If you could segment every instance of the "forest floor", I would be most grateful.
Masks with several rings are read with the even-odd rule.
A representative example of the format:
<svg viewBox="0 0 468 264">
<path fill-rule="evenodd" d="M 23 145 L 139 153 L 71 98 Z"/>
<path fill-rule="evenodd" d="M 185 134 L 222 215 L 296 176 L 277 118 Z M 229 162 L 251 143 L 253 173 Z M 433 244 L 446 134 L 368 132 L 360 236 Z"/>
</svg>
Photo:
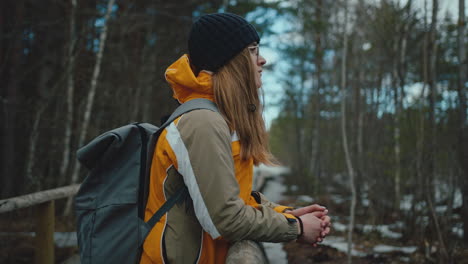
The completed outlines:
<svg viewBox="0 0 468 264">
<path fill-rule="evenodd" d="M 460 236 L 458 245 L 451 248 L 450 253 L 451 262 L 438 259 L 440 247 L 433 240 L 431 245 L 426 241 L 413 240 L 403 236 L 403 222 L 392 219 L 388 219 L 391 224 L 379 225 L 373 225 L 359 224 L 367 222 L 366 215 L 362 215 L 356 214 L 355 224 L 356 223 L 353 234 L 353 263 L 362 264 L 376 264 L 423 263 L 457 263 L 461 264 L 468 263 L 468 246 L 464 247 Z M 329 236 L 317 247 L 292 242 L 284 244 L 283 248 L 287 256 L 287 263 L 293 264 L 300 263 L 321 263 L 325 264 L 334 263 L 347 263 L 347 227 L 344 223 L 348 223 L 349 208 L 343 205 L 344 201 L 340 199 L 335 199 L 331 198 L 327 195 L 317 199 L 313 199 L 307 196 L 303 196 L 291 195 L 279 203 L 293 205 L 298 207 L 313 203 L 318 203 L 326 206 L 332 219 L 332 230 Z"/>
<path fill-rule="evenodd" d="M 356 226 L 353 233 L 353 263 L 362 264 L 383 264 L 424 263 L 440 263 L 444 264 L 448 262 L 438 259 L 438 249 L 435 242 L 431 247 L 427 247 L 428 243 L 422 243 L 412 240 L 403 239 L 401 224 L 379 225 L 372 226 L 359 224 L 366 221 L 362 215 L 356 218 Z M 332 214 L 332 230 L 329 236 L 321 243 L 316 247 L 292 242 L 284 244 L 283 248 L 287 256 L 287 263 L 293 264 L 300 263 L 321 263 L 325 264 L 334 263 L 347 263 L 347 226 L 340 222 L 346 220 L 336 215 L 345 215 L 350 212 L 344 211 L 334 211 L 334 208 L 340 208 L 333 205 L 327 204 L 327 207 Z M 468 263 L 468 248 L 461 243 L 450 251 L 450 255 L 453 263 L 461 264 Z M 290 204 L 294 201 L 283 200 L 283 204 Z M 314 202 L 321 204 L 319 200 Z M 291 196 L 293 199 L 298 197 Z"/>
<path fill-rule="evenodd" d="M 454 226 L 449 238 L 455 240 L 450 242 L 449 254 L 452 262 L 438 259 L 440 247 L 436 241 L 427 241 L 427 238 L 414 238 L 405 233 L 404 221 L 391 213 L 383 219 L 384 224 L 376 224 L 380 221 L 372 221 L 369 216 L 371 212 L 367 210 L 357 210 L 353 235 L 353 263 L 362 264 L 374 264 L 425 263 L 458 263 L 463 264 L 468 262 L 468 246 L 462 243 L 461 226 Z M 263 243 L 271 264 L 322 263 L 347 263 L 347 227 L 349 211 L 349 197 L 342 194 L 347 192 L 337 188 L 340 182 L 347 182 L 342 179 L 334 179 L 337 184 L 330 184 L 334 188 L 328 188 L 323 195 L 313 198 L 307 195 L 300 195 L 297 191 L 289 190 L 283 182 L 283 176 L 286 171 L 283 169 L 275 175 L 275 171 L 270 168 L 263 168 L 270 175 L 267 179 L 262 191 L 270 200 L 281 204 L 298 207 L 316 203 L 326 206 L 332 219 L 332 231 L 318 247 L 291 242 L 283 244 L 282 247 L 273 243 Z M 369 202 L 364 199 L 361 203 L 361 207 L 366 207 Z M 428 219 L 424 218 L 420 225 Z M 457 214 L 450 217 L 458 218 Z M 409 208 L 406 204 L 401 206 Z"/>
</svg>

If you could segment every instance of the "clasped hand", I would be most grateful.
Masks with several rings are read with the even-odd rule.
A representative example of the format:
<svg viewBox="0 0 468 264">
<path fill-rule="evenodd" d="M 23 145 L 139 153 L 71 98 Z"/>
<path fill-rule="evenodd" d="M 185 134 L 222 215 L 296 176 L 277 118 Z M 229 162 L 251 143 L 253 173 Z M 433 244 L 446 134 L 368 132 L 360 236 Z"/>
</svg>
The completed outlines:
<svg viewBox="0 0 468 264">
<path fill-rule="evenodd" d="M 298 240 L 298 242 L 310 244 L 316 247 L 318 242 L 322 242 L 325 237 L 329 234 L 331 226 L 331 220 L 328 214 L 328 210 L 324 207 L 317 204 L 313 204 L 308 206 L 292 210 L 286 212 L 300 218 L 303 224 L 303 232 L 302 236 Z"/>
</svg>

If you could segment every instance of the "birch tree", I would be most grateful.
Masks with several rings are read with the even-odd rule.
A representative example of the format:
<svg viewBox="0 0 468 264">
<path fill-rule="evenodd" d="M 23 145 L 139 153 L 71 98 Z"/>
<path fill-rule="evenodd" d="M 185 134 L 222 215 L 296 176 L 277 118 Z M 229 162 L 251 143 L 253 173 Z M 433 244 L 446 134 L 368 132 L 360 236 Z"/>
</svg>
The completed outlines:
<svg viewBox="0 0 468 264">
<path fill-rule="evenodd" d="M 348 38 L 347 34 L 348 20 L 348 5 L 347 1 L 344 1 L 344 13 L 343 34 L 343 46 L 342 50 L 341 71 L 341 128 L 342 140 L 346 163 L 347 168 L 349 176 L 349 180 L 351 192 L 351 201 L 348 230 L 348 246 L 347 250 L 348 256 L 348 263 L 352 263 L 352 250 L 353 246 L 352 237 L 354 227 L 354 223 L 356 200 L 356 191 L 354 179 L 354 170 L 352 165 L 348 143 L 346 124 L 346 88 L 347 84 L 346 80 L 347 76 L 347 70 L 346 66 L 347 60 Z"/>
<path fill-rule="evenodd" d="M 400 199 L 400 192 L 401 170 L 401 161 L 400 154 L 401 150 L 400 141 L 400 118 L 402 110 L 401 97 L 397 86 L 398 70 L 398 56 L 395 56 L 400 48 L 398 44 L 398 39 L 394 39 L 393 46 L 393 53 L 392 76 L 392 82 L 394 99 L 394 105 L 395 109 L 394 120 L 393 132 L 394 146 L 395 170 L 394 176 L 395 202 L 395 207 L 398 211 Z"/>
<path fill-rule="evenodd" d="M 406 63 L 406 50 L 408 34 L 411 12 L 411 7 L 412 1 L 409 0 L 405 8 L 407 12 L 397 21 L 401 21 L 402 25 L 396 24 L 395 27 L 399 33 L 394 40 L 393 51 L 392 83 L 394 94 L 394 105 L 395 109 L 393 133 L 394 143 L 395 171 L 394 177 L 395 199 L 395 208 L 398 212 L 400 206 L 401 196 L 401 139 L 400 141 L 401 133 L 401 121 L 403 110 L 404 112 L 403 106 L 404 90 L 406 71 L 405 65 Z M 399 6 L 397 6 L 397 13 L 400 13 Z"/>
<path fill-rule="evenodd" d="M 69 166 L 70 156 L 71 152 L 70 147 L 72 133 L 73 121 L 74 103 L 73 105 L 74 83 L 74 70 L 75 58 L 74 49 L 76 41 L 76 35 L 75 31 L 76 25 L 75 19 L 76 15 L 77 0 L 71 0 L 70 24 L 69 27 L 69 36 L 68 51 L 67 76 L 66 111 L 66 115 L 64 127 L 64 135 L 62 161 L 59 172 L 60 181 L 62 186 L 66 181 L 66 173 Z"/>
</svg>

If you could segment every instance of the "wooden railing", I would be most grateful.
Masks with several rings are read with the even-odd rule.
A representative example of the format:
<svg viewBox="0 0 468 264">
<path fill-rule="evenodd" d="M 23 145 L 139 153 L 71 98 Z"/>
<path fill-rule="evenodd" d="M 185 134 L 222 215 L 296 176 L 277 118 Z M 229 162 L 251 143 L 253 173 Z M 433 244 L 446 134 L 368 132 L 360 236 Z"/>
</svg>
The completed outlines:
<svg viewBox="0 0 468 264">
<path fill-rule="evenodd" d="M 36 218 L 37 220 L 35 228 L 36 232 L 35 239 L 35 264 L 46 264 L 55 263 L 54 254 L 54 240 L 55 214 L 55 200 L 56 200 L 73 196 L 77 193 L 80 185 L 77 184 L 64 187 L 39 192 L 2 200 L 0 200 L 0 213 L 4 213 L 22 208 L 34 206 L 37 208 L 36 213 Z"/>
<path fill-rule="evenodd" d="M 230 247 L 228 253 L 227 252 L 226 264 L 267 264 L 268 262 L 265 253 L 258 243 L 248 240 L 243 240 L 235 243 Z"/>
</svg>

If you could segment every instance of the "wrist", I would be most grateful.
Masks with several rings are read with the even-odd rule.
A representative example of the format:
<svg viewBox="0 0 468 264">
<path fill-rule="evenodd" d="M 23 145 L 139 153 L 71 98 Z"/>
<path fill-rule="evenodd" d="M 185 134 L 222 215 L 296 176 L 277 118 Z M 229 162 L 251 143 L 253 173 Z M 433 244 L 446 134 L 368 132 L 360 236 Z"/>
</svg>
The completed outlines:
<svg viewBox="0 0 468 264">
<path fill-rule="evenodd" d="M 304 231 L 303 223 L 300 217 L 296 217 L 298 221 L 297 220 L 298 224 L 298 238 L 302 237 L 302 236 L 304 232 Z"/>
</svg>

